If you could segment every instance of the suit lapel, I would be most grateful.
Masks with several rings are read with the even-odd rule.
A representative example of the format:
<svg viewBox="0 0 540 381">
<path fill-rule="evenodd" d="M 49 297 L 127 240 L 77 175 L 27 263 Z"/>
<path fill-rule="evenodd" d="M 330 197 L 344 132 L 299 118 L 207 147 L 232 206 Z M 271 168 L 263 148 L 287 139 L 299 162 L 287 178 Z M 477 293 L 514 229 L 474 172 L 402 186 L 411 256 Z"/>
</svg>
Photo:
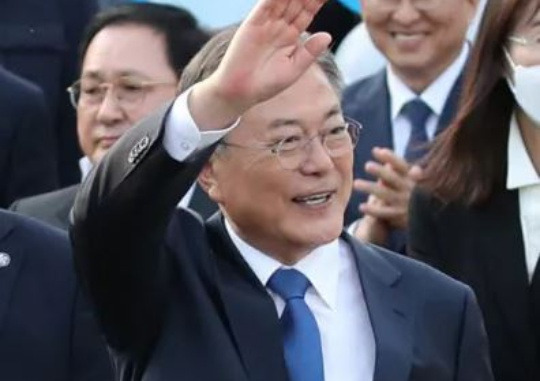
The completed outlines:
<svg viewBox="0 0 540 381">
<path fill-rule="evenodd" d="M 530 348 L 534 347 L 530 317 L 529 284 L 527 274 L 519 210 L 518 191 L 503 191 L 494 195 L 487 205 L 476 210 L 472 220 L 471 232 L 481 232 L 475 235 L 473 245 L 475 252 L 481 253 L 483 261 L 486 267 L 487 288 L 494 290 L 495 303 L 507 324 L 507 329 L 511 330 L 516 343 L 523 343 L 523 345 L 515 346 L 512 350 L 521 351 L 525 348 Z M 521 353 L 529 361 L 537 361 L 528 353 Z"/>
<path fill-rule="evenodd" d="M 386 71 L 384 70 L 375 76 L 369 84 L 358 93 L 354 102 L 363 107 L 352 111 L 350 116 L 357 119 L 363 126 L 360 138 L 355 149 L 355 177 L 365 177 L 364 165 L 366 161 L 372 158 L 371 151 L 373 147 L 386 147 L 393 148 L 392 129 L 390 115 L 390 99 L 386 79 Z"/>
<path fill-rule="evenodd" d="M 25 256 L 24 252 L 17 246 L 14 243 L 10 238 L 10 234 L 14 228 L 14 225 L 12 220 L 6 212 L 0 212 L 0 252 L 8 254 L 11 260 L 8 266 L 0 268 L 0 331 L 3 327 L 3 324 L 8 310 L 14 285 L 23 263 Z"/>
<path fill-rule="evenodd" d="M 192 199 L 190 200 L 189 207 L 195 211 L 205 220 L 208 218 L 218 210 L 217 204 L 212 201 L 208 196 L 204 190 L 196 183 Z"/>
<path fill-rule="evenodd" d="M 366 82 L 344 106 L 344 112 L 347 117 L 353 118 L 360 122 L 363 127 L 354 154 L 354 178 L 358 178 L 374 180 L 374 178 L 366 173 L 364 169 L 365 163 L 373 158 L 371 152 L 374 147 L 382 147 L 393 148 L 392 127 L 390 113 L 390 99 L 386 79 L 386 70 L 382 70 Z M 358 209 L 358 205 L 366 200 L 367 195 L 359 192 L 353 192 L 346 211 L 346 225 L 357 219 L 359 215 Z"/>
<path fill-rule="evenodd" d="M 361 282 L 374 334 L 376 346 L 376 357 L 374 377 L 374 381 L 390 380 L 397 381 L 408 380 L 409 373 L 412 365 L 414 306 L 410 300 L 410 296 L 405 294 L 404 290 L 400 285 L 401 273 L 372 248 L 352 240 L 346 234 L 342 237 L 349 242 L 354 252 Z"/>
<path fill-rule="evenodd" d="M 461 93 L 463 82 L 463 74 L 461 74 L 456 81 L 453 86 L 449 94 L 443 110 L 437 127 L 436 134 L 437 135 L 441 132 L 448 127 L 455 117 Z"/>
<path fill-rule="evenodd" d="M 221 215 L 216 215 L 207 222 L 209 241 L 217 255 L 220 291 L 228 321 L 250 380 L 287 380 L 287 373 L 283 357 L 280 327 L 274 303 L 264 288 L 234 246 L 225 230 Z M 372 249 L 361 245 L 345 234 L 342 237 L 352 246 L 370 317 L 376 344 L 376 359 L 374 381 L 391 380 L 396 381 L 407 380 L 412 364 L 413 327 L 414 307 L 403 289 L 399 287 L 401 273 Z"/>
<path fill-rule="evenodd" d="M 207 223 L 207 228 L 212 249 L 216 253 L 219 278 L 218 282 L 224 309 L 239 352 L 250 380 L 259 381 L 274 381 L 287 380 L 287 372 L 283 357 L 283 347 L 279 322 L 275 305 L 266 290 L 238 252 L 227 233 L 223 223 L 221 214 L 216 214 Z"/>
</svg>

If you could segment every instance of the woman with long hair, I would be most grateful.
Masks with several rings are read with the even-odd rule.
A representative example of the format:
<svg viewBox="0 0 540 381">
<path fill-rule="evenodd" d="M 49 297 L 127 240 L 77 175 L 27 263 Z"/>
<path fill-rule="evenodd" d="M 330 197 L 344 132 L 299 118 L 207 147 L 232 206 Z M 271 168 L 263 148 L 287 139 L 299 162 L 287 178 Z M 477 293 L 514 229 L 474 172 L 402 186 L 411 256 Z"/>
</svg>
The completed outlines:
<svg viewBox="0 0 540 381">
<path fill-rule="evenodd" d="M 410 207 L 410 235 L 409 242 L 411 255 L 470 285 L 475 291 L 483 312 L 489 339 L 494 372 L 497 381 L 540 381 L 540 270 L 537 265 L 540 254 L 540 0 L 490 0 L 476 46 L 473 50 L 459 112 L 455 122 L 435 142 L 426 160 L 425 176 L 413 196 Z"/>
</svg>

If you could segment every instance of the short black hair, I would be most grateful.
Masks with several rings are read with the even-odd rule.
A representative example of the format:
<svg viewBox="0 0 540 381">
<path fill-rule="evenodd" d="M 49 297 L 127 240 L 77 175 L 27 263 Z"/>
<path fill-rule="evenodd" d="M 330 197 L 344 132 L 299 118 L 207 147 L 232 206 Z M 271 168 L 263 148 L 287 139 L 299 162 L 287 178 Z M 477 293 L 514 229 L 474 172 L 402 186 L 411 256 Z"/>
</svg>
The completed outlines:
<svg viewBox="0 0 540 381">
<path fill-rule="evenodd" d="M 90 43 L 100 31 L 110 26 L 137 25 L 149 27 L 164 36 L 168 63 L 179 78 L 184 68 L 191 59 L 210 38 L 210 33 L 200 27 L 195 17 L 185 9 L 169 5 L 149 3 L 127 3 L 107 8 L 96 15 L 90 22 L 81 41 L 79 52 L 79 68 L 81 68 Z"/>
</svg>

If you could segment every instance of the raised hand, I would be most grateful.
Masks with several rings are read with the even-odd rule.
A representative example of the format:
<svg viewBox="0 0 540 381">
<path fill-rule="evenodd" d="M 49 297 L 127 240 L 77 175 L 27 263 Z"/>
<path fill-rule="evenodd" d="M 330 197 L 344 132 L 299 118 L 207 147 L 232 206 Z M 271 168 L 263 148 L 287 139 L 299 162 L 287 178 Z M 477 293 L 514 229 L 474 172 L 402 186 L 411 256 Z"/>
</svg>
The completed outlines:
<svg viewBox="0 0 540 381">
<path fill-rule="evenodd" d="M 252 11 L 240 27 L 221 65 L 216 74 L 223 88 L 231 95 L 238 99 L 244 98 L 246 103 L 257 103 L 270 98 L 294 83 L 327 47 L 331 40 L 330 36 L 326 33 L 315 34 L 305 43 L 299 42 L 299 37 L 307 28 L 318 11 L 326 0 L 262 0 Z"/>
<path fill-rule="evenodd" d="M 378 180 L 374 182 L 360 179 L 355 180 L 354 185 L 355 189 L 367 193 L 376 198 L 380 202 L 368 202 L 364 203 L 359 206 L 361 211 L 364 215 L 368 215 L 385 222 L 390 228 L 405 229 L 408 227 L 408 206 L 412 191 L 417 182 L 422 178 L 422 169 L 417 166 L 412 166 L 402 159 L 395 155 L 392 150 L 383 148 L 373 148 L 373 156 L 377 160 L 366 163 L 366 171 L 377 178 Z"/>
<path fill-rule="evenodd" d="M 307 41 L 301 42 L 299 38 L 309 25 L 318 11 L 327 0 L 260 0 L 238 29 L 220 65 L 214 74 L 204 81 L 192 95 L 195 110 L 191 109 L 197 121 L 197 108 L 212 97 L 213 103 L 217 102 L 224 114 L 228 113 L 236 118 L 252 106 L 276 95 L 294 83 L 329 45 L 331 41 L 330 35 L 323 32 L 312 35 Z"/>
</svg>

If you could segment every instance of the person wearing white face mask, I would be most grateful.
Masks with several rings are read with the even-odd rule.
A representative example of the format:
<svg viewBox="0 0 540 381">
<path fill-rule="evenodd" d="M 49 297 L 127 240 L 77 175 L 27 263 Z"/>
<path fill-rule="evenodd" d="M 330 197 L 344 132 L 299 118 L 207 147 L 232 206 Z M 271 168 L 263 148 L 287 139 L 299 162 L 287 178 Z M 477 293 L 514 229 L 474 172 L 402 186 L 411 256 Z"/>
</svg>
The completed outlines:
<svg viewBox="0 0 540 381">
<path fill-rule="evenodd" d="M 539 95 L 540 81 L 540 62 L 533 62 L 533 66 L 525 66 L 520 64 L 516 64 L 508 50 L 505 50 L 505 54 L 511 67 L 512 76 L 508 78 L 509 86 L 514 94 L 516 101 L 521 109 L 531 120 L 536 127 L 540 127 L 540 99 Z M 527 47 L 527 46 L 536 47 L 537 53 L 540 46 L 540 28 L 538 28 L 538 36 L 524 37 L 512 36 L 509 38 L 510 42 Z"/>
<path fill-rule="evenodd" d="M 482 309 L 490 343 L 494 374 L 497 381 L 521 381 L 540 380 L 540 270 L 538 264 L 540 253 L 540 0 L 502 0 L 489 2 L 477 45 L 473 50 L 457 120 L 436 141 L 426 159 L 427 165 L 423 179 L 413 194 L 409 210 L 410 226 L 409 251 L 412 256 L 429 263 L 446 273 L 469 284 L 475 291 Z"/>
</svg>

